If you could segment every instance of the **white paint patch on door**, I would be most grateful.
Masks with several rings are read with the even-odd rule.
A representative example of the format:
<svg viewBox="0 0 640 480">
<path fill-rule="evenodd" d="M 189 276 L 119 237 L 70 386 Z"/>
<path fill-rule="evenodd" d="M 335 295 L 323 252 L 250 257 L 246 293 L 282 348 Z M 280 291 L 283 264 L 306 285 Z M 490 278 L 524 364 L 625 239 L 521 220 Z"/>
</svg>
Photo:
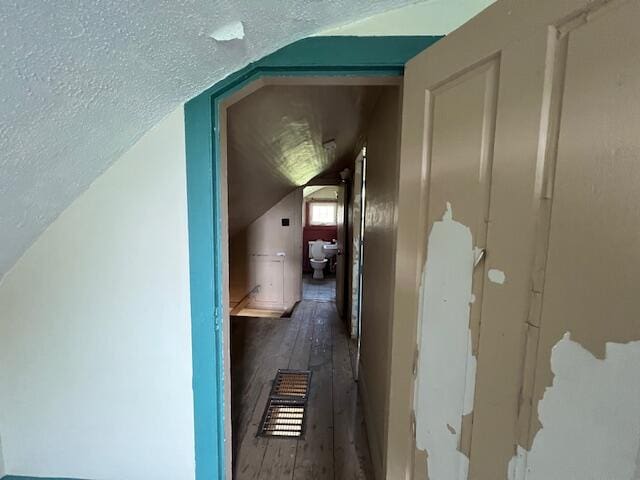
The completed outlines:
<svg viewBox="0 0 640 480">
<path fill-rule="evenodd" d="M 639 478 L 638 458 L 640 450 L 640 356 L 640 341 L 623 344 L 609 342 L 606 346 L 606 358 L 602 360 L 596 358 L 566 333 L 552 350 L 551 367 L 554 374 L 553 385 L 547 388 L 537 409 L 543 428 L 536 434 L 530 453 L 520 447 L 509 464 L 508 479 L 515 480 L 635 480 Z"/>
<path fill-rule="evenodd" d="M 415 400 L 416 424 L 416 447 L 428 452 L 428 467 L 430 480 L 466 479 L 468 475 L 468 458 L 458 450 L 463 415 L 471 413 L 473 406 L 476 365 L 476 360 L 472 353 L 471 335 L 469 327 L 470 302 L 472 298 L 472 277 L 475 258 L 471 232 L 469 228 L 453 219 L 451 205 L 447 202 L 447 209 L 441 221 L 434 222 L 429 238 L 426 264 L 423 273 L 421 293 L 419 336 L 418 340 L 420 349 Z"/>
<path fill-rule="evenodd" d="M 506 280 L 506 276 L 504 272 L 500 270 L 496 269 L 490 269 L 488 272 L 488 277 L 491 282 L 502 285 L 505 281 Z"/>
<path fill-rule="evenodd" d="M 509 462 L 508 467 L 508 475 L 507 473 L 508 480 L 525 480 L 526 471 L 526 463 L 528 451 L 519 445 L 517 445 L 516 453 Z"/>
</svg>

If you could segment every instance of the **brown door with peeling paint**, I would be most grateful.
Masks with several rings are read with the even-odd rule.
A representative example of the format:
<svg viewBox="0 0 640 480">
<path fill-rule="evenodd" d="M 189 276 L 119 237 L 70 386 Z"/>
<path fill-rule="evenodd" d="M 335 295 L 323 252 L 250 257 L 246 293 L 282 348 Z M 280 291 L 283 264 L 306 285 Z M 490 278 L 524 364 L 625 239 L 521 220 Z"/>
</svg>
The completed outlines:
<svg viewBox="0 0 640 480">
<path fill-rule="evenodd" d="M 450 201 L 454 219 L 471 230 L 474 245 L 487 251 L 473 272 L 473 301 L 469 316 L 473 353 L 477 361 L 472 413 L 460 418 L 458 449 L 468 460 L 468 475 L 457 475 L 455 479 L 504 480 L 517 445 L 528 451 L 540 427 L 537 405 L 554 378 L 550 363 L 551 350 L 566 333 L 597 359 L 605 358 L 605 342 L 623 343 L 640 339 L 640 303 L 636 301 L 640 258 L 640 127 L 640 0 L 587 1 L 583 0 L 501 0 L 408 63 L 405 75 L 392 350 L 393 354 L 386 465 L 387 479 L 427 478 L 427 452 L 414 449 L 412 426 L 414 352 L 407 345 L 418 345 L 420 280 L 426 257 L 428 234 Z M 514 473 L 511 479 L 539 478 Z M 418 365 L 431 353 L 419 352 Z M 442 365 L 442 377 L 447 378 L 447 365 Z"/>
</svg>

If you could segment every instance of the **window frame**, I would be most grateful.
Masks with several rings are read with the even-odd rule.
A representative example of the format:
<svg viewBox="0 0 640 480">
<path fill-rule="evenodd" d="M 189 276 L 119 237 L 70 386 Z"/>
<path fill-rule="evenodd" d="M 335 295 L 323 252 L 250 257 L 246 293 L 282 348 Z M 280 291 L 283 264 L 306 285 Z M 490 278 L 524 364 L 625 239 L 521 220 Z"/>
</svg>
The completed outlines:
<svg viewBox="0 0 640 480">
<path fill-rule="evenodd" d="M 337 215 L 338 205 L 337 201 L 333 200 L 320 199 L 316 200 L 311 199 L 307 203 L 306 221 L 306 225 L 310 227 L 337 227 Z M 312 220 L 312 212 L 314 204 L 328 204 L 333 205 L 334 211 L 334 218 L 333 223 L 314 223 Z"/>
</svg>

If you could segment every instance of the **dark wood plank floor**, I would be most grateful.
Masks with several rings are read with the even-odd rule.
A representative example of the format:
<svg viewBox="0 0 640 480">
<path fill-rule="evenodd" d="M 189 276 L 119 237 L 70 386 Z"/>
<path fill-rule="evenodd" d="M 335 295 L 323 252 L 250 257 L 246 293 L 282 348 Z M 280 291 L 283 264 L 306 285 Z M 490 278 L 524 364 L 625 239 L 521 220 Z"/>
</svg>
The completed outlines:
<svg viewBox="0 0 640 480">
<path fill-rule="evenodd" d="M 336 278 L 333 276 L 325 276 L 325 278 L 321 280 L 314 280 L 310 274 L 305 274 L 303 277 L 303 298 L 307 300 L 317 300 L 328 301 L 335 300 L 336 288 Z"/>
<path fill-rule="evenodd" d="M 232 411 L 234 463 L 234 480 L 258 479 L 306 479 L 372 479 L 371 464 L 356 383 L 353 381 L 348 340 L 345 328 L 337 315 L 334 303 L 329 301 L 302 300 L 290 318 L 274 319 L 270 318 L 232 317 Z M 305 439 L 271 439 L 255 436 L 274 377 L 278 368 L 305 369 L 313 370 L 309 398 Z"/>
</svg>

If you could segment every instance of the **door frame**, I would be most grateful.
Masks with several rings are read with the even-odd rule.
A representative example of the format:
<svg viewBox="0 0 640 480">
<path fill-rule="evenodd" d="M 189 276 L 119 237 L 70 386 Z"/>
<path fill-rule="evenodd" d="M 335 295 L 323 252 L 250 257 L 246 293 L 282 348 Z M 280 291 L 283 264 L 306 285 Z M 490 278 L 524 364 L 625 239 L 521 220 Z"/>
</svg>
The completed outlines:
<svg viewBox="0 0 640 480">
<path fill-rule="evenodd" d="M 221 160 L 221 131 L 220 110 L 223 101 L 256 80 L 269 77 L 367 77 L 402 76 L 407 61 L 442 37 L 436 36 L 401 36 L 397 37 L 310 37 L 291 44 L 228 76 L 185 104 L 185 129 L 190 283 L 195 459 L 195 480 L 224 479 L 231 473 L 230 388 L 224 384 L 230 362 L 225 353 L 225 336 L 230 335 L 224 321 L 228 316 L 224 287 L 226 228 L 222 221 L 221 208 L 226 192 L 226 177 Z"/>
</svg>

